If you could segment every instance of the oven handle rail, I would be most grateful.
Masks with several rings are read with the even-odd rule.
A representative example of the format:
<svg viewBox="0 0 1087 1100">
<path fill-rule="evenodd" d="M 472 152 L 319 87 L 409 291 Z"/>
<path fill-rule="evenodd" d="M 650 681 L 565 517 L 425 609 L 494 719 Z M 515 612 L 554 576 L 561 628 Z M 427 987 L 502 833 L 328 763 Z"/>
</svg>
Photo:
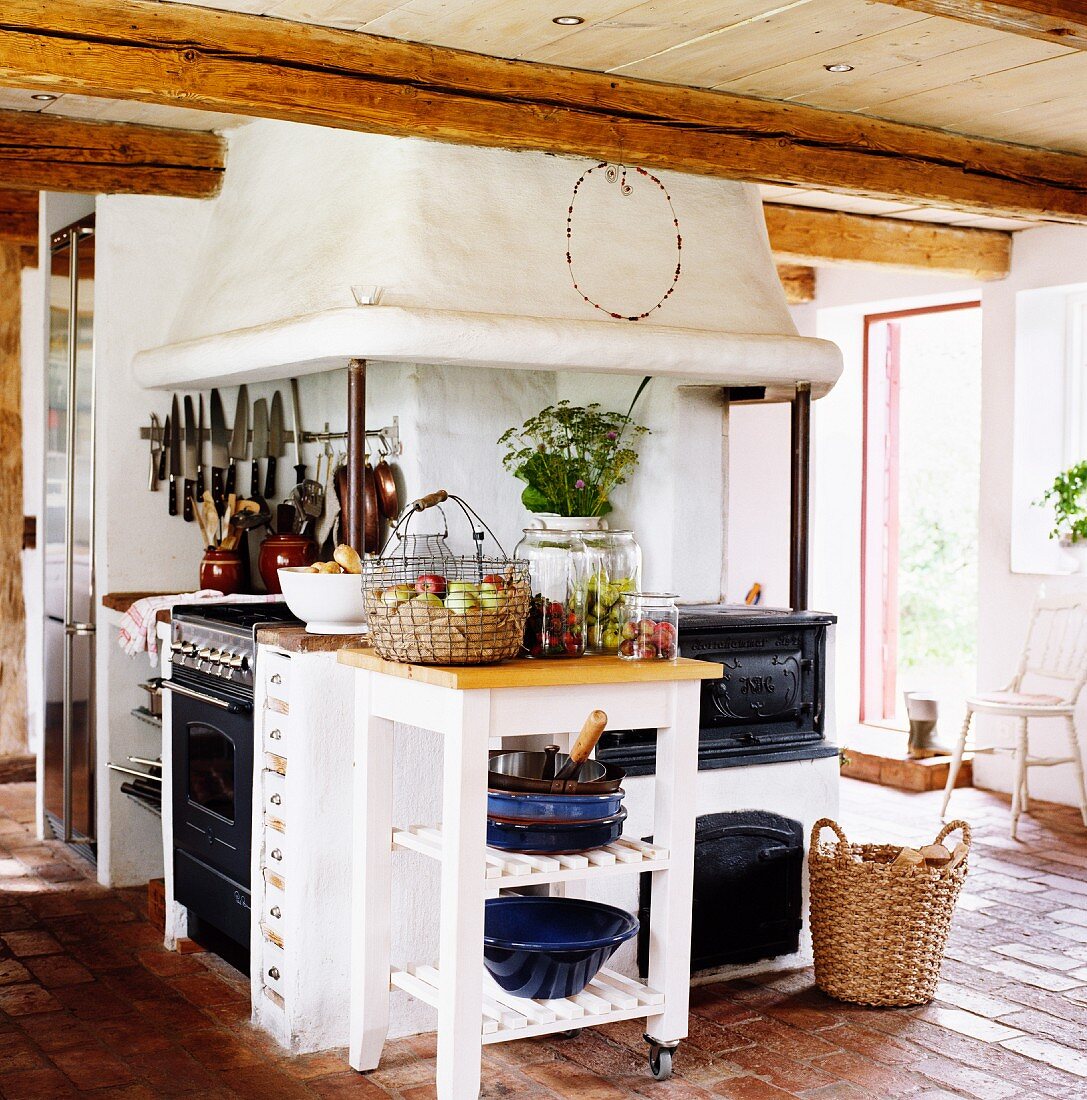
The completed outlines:
<svg viewBox="0 0 1087 1100">
<path fill-rule="evenodd" d="M 252 705 L 248 704 L 225 700 L 204 693 L 169 679 L 162 679 L 160 686 L 160 690 L 169 690 L 198 701 L 232 713 L 245 713 L 253 711 Z"/>
</svg>

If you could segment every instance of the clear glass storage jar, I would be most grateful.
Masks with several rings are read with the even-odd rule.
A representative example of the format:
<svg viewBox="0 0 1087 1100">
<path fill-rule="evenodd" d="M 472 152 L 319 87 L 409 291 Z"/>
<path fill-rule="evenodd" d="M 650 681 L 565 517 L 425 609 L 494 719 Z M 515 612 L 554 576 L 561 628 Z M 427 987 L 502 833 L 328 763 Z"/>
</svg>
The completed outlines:
<svg viewBox="0 0 1087 1100">
<path fill-rule="evenodd" d="M 632 592 L 622 595 L 619 614 L 621 638 L 618 654 L 621 659 L 634 660 L 661 660 L 676 661 L 679 655 L 678 638 L 679 611 L 676 605 L 677 594 Z"/>
<path fill-rule="evenodd" d="M 617 653 L 620 642 L 620 605 L 622 596 L 638 590 L 641 582 L 642 552 L 632 532 L 625 530 L 599 530 L 582 533 L 587 552 L 586 621 L 586 649 L 592 653 Z"/>
<path fill-rule="evenodd" d="M 515 550 L 515 557 L 528 561 L 530 575 L 531 599 L 524 635 L 523 655 L 536 658 L 566 658 L 583 656 L 585 649 L 585 606 L 587 555 L 582 532 L 529 528 Z"/>
</svg>

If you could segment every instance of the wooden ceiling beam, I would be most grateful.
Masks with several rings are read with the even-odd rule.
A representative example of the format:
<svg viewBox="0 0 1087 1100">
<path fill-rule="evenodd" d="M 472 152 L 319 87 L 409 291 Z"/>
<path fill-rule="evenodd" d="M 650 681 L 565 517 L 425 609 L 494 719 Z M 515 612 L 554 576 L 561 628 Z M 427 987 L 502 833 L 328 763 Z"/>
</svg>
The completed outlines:
<svg viewBox="0 0 1087 1100">
<path fill-rule="evenodd" d="M 767 203 L 763 205 L 771 247 L 778 264 L 860 264 L 919 270 L 987 281 L 1006 277 L 1009 272 L 1012 234 L 993 230 L 963 228 L 905 220 Z"/>
<path fill-rule="evenodd" d="M 777 273 L 789 305 L 795 305 L 808 303 L 814 300 L 816 295 L 816 273 L 813 267 L 788 263 L 778 263 L 777 268 Z"/>
<path fill-rule="evenodd" d="M 212 133 L 128 124 L 79 120 L 37 112 L 0 111 L 0 187 L 32 191 L 46 190 L 94 193 L 132 193 L 204 198 L 215 195 L 220 188 L 225 162 L 225 142 Z"/>
<path fill-rule="evenodd" d="M 1087 7 L 1082 0 L 880 0 L 884 3 L 933 15 L 946 17 L 978 25 L 988 29 L 1022 35 L 1080 50 L 1087 50 Z"/>
<path fill-rule="evenodd" d="M 39 197 L 37 191 L 0 190 L 0 241 L 5 243 L 36 247 L 38 239 L 38 207 Z"/>
<path fill-rule="evenodd" d="M 68 92 L 150 102 L 481 146 L 537 150 L 733 179 L 812 187 L 885 199 L 899 199 L 1005 216 L 1087 222 L 1087 158 L 837 112 L 595 72 L 523 62 L 271 18 L 142 0 L 5 0 L 0 10 L 0 84 L 60 94 Z"/>
</svg>

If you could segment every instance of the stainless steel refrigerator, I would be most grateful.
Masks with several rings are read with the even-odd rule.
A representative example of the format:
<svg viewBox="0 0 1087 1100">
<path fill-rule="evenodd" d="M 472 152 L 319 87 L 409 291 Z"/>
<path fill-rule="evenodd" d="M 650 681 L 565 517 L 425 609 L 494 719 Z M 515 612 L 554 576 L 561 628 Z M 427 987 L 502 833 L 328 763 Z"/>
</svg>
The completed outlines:
<svg viewBox="0 0 1087 1100">
<path fill-rule="evenodd" d="M 49 287 L 49 344 L 48 353 L 44 539 L 45 688 L 44 801 L 47 828 L 90 858 L 95 858 L 95 625 L 94 512 L 95 386 L 93 333 L 94 236 L 93 216 L 70 226 L 52 236 Z"/>
</svg>

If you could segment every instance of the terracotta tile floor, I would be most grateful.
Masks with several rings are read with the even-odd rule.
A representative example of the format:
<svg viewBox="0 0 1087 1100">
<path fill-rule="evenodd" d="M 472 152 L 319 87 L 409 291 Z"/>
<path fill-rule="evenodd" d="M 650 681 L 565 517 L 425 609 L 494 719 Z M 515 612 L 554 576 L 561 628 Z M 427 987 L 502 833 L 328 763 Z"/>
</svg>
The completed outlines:
<svg viewBox="0 0 1087 1100">
<path fill-rule="evenodd" d="M 976 827 L 978 846 L 956 921 L 937 1002 L 915 1010 L 867 1010 L 831 1001 L 814 989 L 808 969 L 695 989 L 689 1037 L 676 1059 L 676 1076 L 665 1084 L 651 1080 L 638 1023 L 614 1025 L 564 1041 L 529 1040 L 486 1048 L 484 1097 L 693 1100 L 715 1096 L 743 1100 L 919 1097 L 940 1098 L 1087 1097 L 1087 831 L 1068 808 L 1041 805 L 1021 826 L 1022 844 L 1007 840 L 1007 800 L 964 789 L 952 805 Z M 0 1093 L 10 1100 L 88 1095 L 127 1098 L 175 1097 L 360 1098 L 426 1100 L 434 1096 L 432 1037 L 391 1042 L 381 1068 L 364 1078 L 347 1070 L 343 1051 L 288 1059 L 247 1024 L 247 989 L 239 974 L 210 956 L 167 954 L 143 916 L 143 891 L 105 891 L 87 879 L 78 857 L 31 837 L 32 786 L 0 785 Z M 911 794 L 844 780 L 842 821 L 858 839 L 930 840 L 936 831 L 939 794 Z"/>
</svg>

